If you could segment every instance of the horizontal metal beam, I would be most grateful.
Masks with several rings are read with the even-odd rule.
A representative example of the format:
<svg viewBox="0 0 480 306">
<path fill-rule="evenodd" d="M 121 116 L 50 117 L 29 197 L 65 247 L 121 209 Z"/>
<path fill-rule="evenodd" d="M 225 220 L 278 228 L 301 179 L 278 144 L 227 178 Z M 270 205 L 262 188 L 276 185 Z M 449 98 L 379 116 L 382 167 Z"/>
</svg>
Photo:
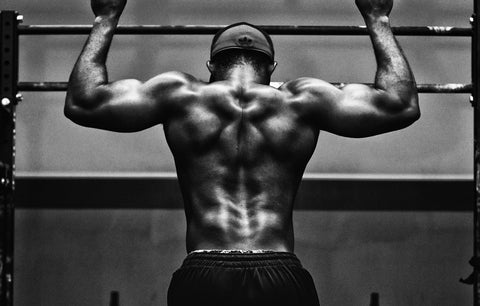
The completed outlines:
<svg viewBox="0 0 480 306">
<path fill-rule="evenodd" d="M 419 93 L 449 93 L 453 94 L 466 93 L 471 94 L 472 90 L 472 84 L 417 84 L 417 88 Z M 20 82 L 18 85 L 19 90 L 24 92 L 29 91 L 39 92 L 50 91 L 66 91 L 68 83 L 66 82 Z M 346 83 L 341 83 L 337 82 L 332 84 L 338 87 L 346 86 Z M 279 87 L 274 85 L 279 85 L 283 82 L 272 82 L 272 86 Z M 371 86 L 374 84 L 368 83 L 363 83 L 365 84 Z"/>
<path fill-rule="evenodd" d="M 446 211 L 467 212 L 471 209 L 473 180 L 460 179 L 413 179 L 372 179 L 364 180 L 343 178 L 335 179 L 307 179 L 302 179 L 295 203 L 295 210 L 350 211 Z M 177 179 L 173 177 L 122 177 L 21 177 L 17 177 L 17 186 L 15 199 L 17 208 L 26 209 L 161 209 L 183 209 L 183 202 Z"/>
<path fill-rule="evenodd" d="M 213 35 L 226 25 L 121 25 L 116 29 L 116 34 L 153 35 Z M 337 35 L 341 36 L 346 35 L 367 35 L 368 33 L 365 26 L 306 26 L 284 25 L 263 25 L 259 27 L 272 35 Z M 441 36 L 472 37 L 472 28 L 441 26 L 400 26 L 398 27 L 392 27 L 393 34 L 403 36 Z M 89 34 L 92 27 L 91 25 L 19 25 L 18 30 L 20 35 L 82 35 Z"/>
</svg>

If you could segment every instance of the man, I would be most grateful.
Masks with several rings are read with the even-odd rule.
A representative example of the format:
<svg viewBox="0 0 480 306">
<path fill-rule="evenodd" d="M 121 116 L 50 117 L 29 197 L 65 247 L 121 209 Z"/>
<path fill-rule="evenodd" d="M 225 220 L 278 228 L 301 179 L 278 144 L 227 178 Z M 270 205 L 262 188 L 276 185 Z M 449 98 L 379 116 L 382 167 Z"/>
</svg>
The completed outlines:
<svg viewBox="0 0 480 306">
<path fill-rule="evenodd" d="M 302 78 L 287 82 L 277 89 L 269 86 L 270 76 L 275 68 L 273 45 L 269 36 L 255 27 L 245 23 L 235 24 L 222 30 L 214 37 L 207 66 L 211 73 L 210 83 L 204 83 L 185 73 L 169 72 L 161 74 L 144 83 L 133 79 L 108 82 L 105 62 L 114 31 L 127 0 L 92 0 L 92 7 L 96 17 L 92 31 L 71 74 L 65 108 L 66 116 L 80 125 L 121 132 L 132 132 L 163 124 L 166 138 L 174 157 L 184 202 L 187 221 L 187 256 L 182 267 L 174 273 L 168 295 L 168 305 L 319 305 L 312 278 L 293 254 L 294 244 L 292 217 L 294 199 L 306 165 L 314 150 L 320 129 L 346 137 L 365 137 L 404 128 L 419 118 L 418 100 L 414 78 L 407 62 L 391 31 L 388 17 L 392 7 L 392 0 L 356 0 L 357 5 L 364 18 L 372 41 L 378 67 L 374 87 L 352 84 L 339 89 L 319 79 Z"/>
</svg>

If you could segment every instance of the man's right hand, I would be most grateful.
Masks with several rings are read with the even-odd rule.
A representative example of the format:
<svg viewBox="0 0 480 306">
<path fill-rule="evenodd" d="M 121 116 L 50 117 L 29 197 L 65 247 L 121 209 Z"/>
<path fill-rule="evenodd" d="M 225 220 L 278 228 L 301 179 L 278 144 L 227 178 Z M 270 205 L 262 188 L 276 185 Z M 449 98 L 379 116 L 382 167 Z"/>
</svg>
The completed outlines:
<svg viewBox="0 0 480 306">
<path fill-rule="evenodd" d="M 91 6 L 94 13 L 96 17 L 114 17 L 118 18 L 122 13 L 127 1 L 128 0 L 91 0 Z"/>
<path fill-rule="evenodd" d="M 355 0 L 355 2 L 362 15 L 366 18 L 367 17 L 379 17 L 388 16 L 392 10 L 393 4 L 393 0 Z"/>
</svg>

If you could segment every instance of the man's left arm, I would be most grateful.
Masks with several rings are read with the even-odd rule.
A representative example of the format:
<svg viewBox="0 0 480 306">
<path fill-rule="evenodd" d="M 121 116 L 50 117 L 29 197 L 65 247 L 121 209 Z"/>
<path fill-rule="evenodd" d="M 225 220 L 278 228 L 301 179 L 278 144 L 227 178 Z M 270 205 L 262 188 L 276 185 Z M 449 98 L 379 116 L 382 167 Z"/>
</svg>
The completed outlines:
<svg viewBox="0 0 480 306">
<path fill-rule="evenodd" d="M 373 47 L 377 64 L 375 83 L 373 87 L 360 84 L 350 84 L 340 89 L 320 80 L 306 78 L 295 81 L 293 85 L 295 91 L 304 96 L 310 106 L 308 112 L 314 115 L 314 119 L 319 128 L 335 134 L 350 137 L 367 137 L 400 129 L 410 125 L 419 118 L 420 114 L 415 80 L 408 63 L 399 45 L 392 32 L 389 21 L 389 14 L 393 5 L 393 0 L 356 0 L 356 4 L 363 16 L 369 32 Z"/>
</svg>

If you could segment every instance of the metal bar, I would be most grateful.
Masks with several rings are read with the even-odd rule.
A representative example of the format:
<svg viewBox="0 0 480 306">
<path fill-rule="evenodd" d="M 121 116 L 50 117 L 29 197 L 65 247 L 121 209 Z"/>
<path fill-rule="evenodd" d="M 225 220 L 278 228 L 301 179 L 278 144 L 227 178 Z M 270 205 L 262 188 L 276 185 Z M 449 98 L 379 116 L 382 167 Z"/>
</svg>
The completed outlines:
<svg viewBox="0 0 480 306">
<path fill-rule="evenodd" d="M 478 265 L 478 259 L 480 255 L 480 201 L 480 142 L 480 103 L 477 102 L 480 98 L 480 86 L 479 81 L 480 69 L 478 61 L 478 53 L 480 49 L 480 29 L 478 19 L 480 15 L 480 7 L 477 0 L 474 0 L 474 12 L 471 20 L 472 28 L 472 54 L 471 58 L 472 62 L 472 83 L 473 87 L 472 91 L 472 100 L 474 108 L 474 169 L 475 191 L 473 211 L 474 215 L 474 251 L 472 263 L 474 269 L 473 274 L 473 298 L 474 306 L 480 306 L 479 270 Z"/>
<path fill-rule="evenodd" d="M 472 84 L 452 84 L 417 84 L 417 88 L 420 93 L 449 93 L 453 94 L 466 93 L 472 93 Z M 19 90 L 22 91 L 42 92 L 47 91 L 66 91 L 68 84 L 67 82 L 20 82 L 18 85 Z M 332 84 L 338 87 L 343 87 L 346 83 L 336 82 Z M 279 85 L 283 82 L 271 82 Z M 363 83 L 370 86 L 374 84 L 368 83 Z"/>
<path fill-rule="evenodd" d="M 15 112 L 18 77 L 18 43 L 17 20 L 17 13 L 13 11 L 1 11 L 0 16 L 0 64 L 2 75 L 0 82 L 0 97 L 1 101 L 0 108 L 0 166 L 1 170 L 0 179 L 0 227 L 2 232 L 0 235 L 0 252 L 2 266 L 0 270 L 1 281 L 0 294 L 0 305 L 13 306 L 13 277 L 14 223 L 14 207 L 13 200 L 15 159 L 14 161 L 15 135 Z"/>
<path fill-rule="evenodd" d="M 395 212 L 471 212 L 473 199 L 473 178 L 469 179 L 455 177 L 435 178 L 435 176 L 424 178 L 388 176 L 332 176 L 305 176 L 301 181 L 295 202 L 294 210 L 327 211 L 354 211 L 365 212 L 372 211 Z M 183 209 L 183 202 L 176 175 L 164 176 L 140 175 L 131 174 L 123 175 L 104 174 L 100 176 L 96 174 L 85 174 L 77 176 L 65 173 L 64 174 L 24 176 L 20 175 L 16 178 L 15 206 L 21 209 L 129 209 Z M 89 193 L 81 192 L 88 189 Z"/>
<path fill-rule="evenodd" d="M 213 35 L 226 25 L 121 25 L 116 29 L 116 34 L 157 35 L 157 34 L 168 35 Z M 365 26 L 306 26 L 284 25 L 263 25 L 259 27 L 272 35 L 337 35 L 341 36 L 346 35 L 369 35 Z M 392 27 L 393 33 L 400 36 L 443 36 L 466 37 L 472 36 L 472 29 L 468 28 L 444 26 L 403 26 L 399 27 Z M 90 33 L 92 25 L 22 25 L 18 27 L 19 35 L 84 35 Z"/>
</svg>

